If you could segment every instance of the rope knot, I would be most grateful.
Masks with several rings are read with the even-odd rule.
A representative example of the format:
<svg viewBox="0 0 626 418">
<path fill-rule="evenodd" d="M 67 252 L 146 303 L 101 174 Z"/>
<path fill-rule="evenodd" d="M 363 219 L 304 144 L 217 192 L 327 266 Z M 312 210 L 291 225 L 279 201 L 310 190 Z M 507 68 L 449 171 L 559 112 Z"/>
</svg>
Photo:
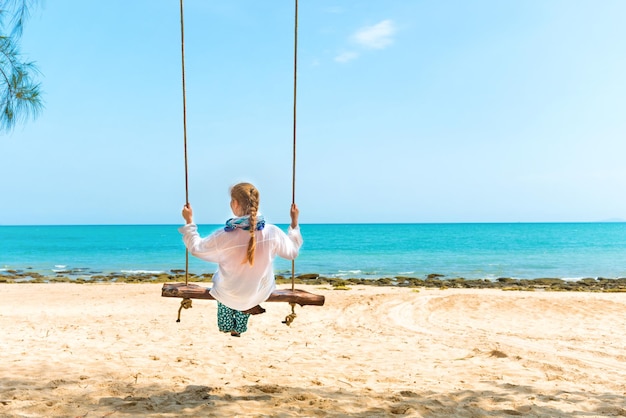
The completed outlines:
<svg viewBox="0 0 626 418">
<path fill-rule="evenodd" d="M 282 323 L 287 324 L 285 325 L 290 326 L 297 316 L 295 312 L 295 305 L 297 305 L 293 302 L 288 303 L 291 305 L 291 314 L 287 315 Z"/>
<path fill-rule="evenodd" d="M 183 308 L 186 309 L 192 308 L 192 300 L 189 298 L 184 298 L 181 302 L 181 304 L 178 311 L 178 317 L 176 321 L 177 322 L 181 322 L 180 319 L 181 311 Z"/>
</svg>

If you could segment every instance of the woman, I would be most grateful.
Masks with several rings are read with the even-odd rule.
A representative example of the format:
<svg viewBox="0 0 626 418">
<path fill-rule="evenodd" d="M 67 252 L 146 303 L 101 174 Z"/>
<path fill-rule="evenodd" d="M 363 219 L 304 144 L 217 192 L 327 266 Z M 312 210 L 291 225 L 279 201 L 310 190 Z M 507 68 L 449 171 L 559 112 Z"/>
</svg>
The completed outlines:
<svg viewBox="0 0 626 418">
<path fill-rule="evenodd" d="M 183 207 L 182 215 L 187 224 L 178 230 L 183 234 L 183 241 L 191 254 L 203 260 L 219 264 L 213 278 L 213 286 L 210 293 L 217 301 L 218 308 L 217 317 L 219 330 L 237 337 L 247 330 L 247 324 L 250 314 L 264 313 L 266 311 L 258 305 L 267 299 L 276 288 L 274 276 L 273 261 L 276 256 L 291 260 L 295 259 L 303 242 L 298 223 L 299 210 L 294 202 L 290 209 L 291 223 L 286 234 L 275 225 L 266 223 L 259 213 L 259 192 L 251 183 L 239 183 L 231 188 L 231 208 L 235 217 L 227 220 L 225 227 L 204 238 L 200 238 L 193 220 L 193 211 L 189 203 Z"/>
</svg>

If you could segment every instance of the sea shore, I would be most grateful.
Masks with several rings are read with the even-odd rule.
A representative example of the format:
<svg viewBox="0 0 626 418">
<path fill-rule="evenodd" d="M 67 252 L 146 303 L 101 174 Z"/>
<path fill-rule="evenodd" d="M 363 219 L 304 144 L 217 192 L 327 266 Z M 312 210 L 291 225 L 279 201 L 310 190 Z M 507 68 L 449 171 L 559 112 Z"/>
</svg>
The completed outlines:
<svg viewBox="0 0 626 418">
<path fill-rule="evenodd" d="M 424 277 L 398 276 L 374 278 L 346 278 L 328 277 L 315 273 L 299 274 L 294 277 L 294 282 L 298 284 L 317 285 L 329 285 L 335 287 L 352 285 L 391 286 L 418 288 L 459 288 L 482 289 L 568 291 L 585 291 L 626 292 L 626 278 L 583 278 L 575 280 L 569 280 L 561 278 L 544 278 L 522 279 L 506 277 L 500 277 L 496 279 L 467 279 L 460 277 L 447 277 L 441 274 L 433 273 Z M 82 269 L 68 270 L 46 275 L 30 270 L 8 270 L 0 271 L 0 283 L 152 283 L 191 282 L 211 283 L 212 273 L 201 274 L 187 273 L 183 270 L 172 270 L 168 272 L 101 273 L 86 271 Z M 292 283 L 291 275 L 276 275 L 277 284 Z"/>
<path fill-rule="evenodd" d="M 626 416 L 626 333 L 626 296 L 619 292 L 559 292 L 431 287 L 302 284 L 297 287 L 326 297 L 326 306 L 296 307 L 297 317 L 290 327 L 281 323 L 291 308 L 285 303 L 265 303 L 266 313 L 251 317 L 248 331 L 239 338 L 219 333 L 215 324 L 216 306 L 214 301 L 194 300 L 192 309 L 183 310 L 181 323 L 175 322 L 180 299 L 160 297 L 160 283 L 40 283 L 0 284 L 0 326 L 2 330 L 0 356 L 0 417 L 179 417 L 183 416 L 280 417 L 312 416 L 329 417 L 481 417 L 485 416 L 568 417 Z"/>
</svg>

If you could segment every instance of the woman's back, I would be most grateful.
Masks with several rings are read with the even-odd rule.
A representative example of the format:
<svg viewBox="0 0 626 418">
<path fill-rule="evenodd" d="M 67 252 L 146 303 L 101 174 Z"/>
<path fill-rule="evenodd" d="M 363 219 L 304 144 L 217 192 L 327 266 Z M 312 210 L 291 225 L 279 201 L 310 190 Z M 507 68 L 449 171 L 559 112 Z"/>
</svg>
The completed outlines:
<svg viewBox="0 0 626 418">
<path fill-rule="evenodd" d="M 246 255 L 250 236 L 249 231 L 238 229 L 231 231 L 220 230 L 203 239 L 198 236 L 195 225 L 187 225 L 181 229 L 185 243 L 191 254 L 206 261 L 217 263 L 219 267 L 213 277 L 213 286 L 211 293 L 215 298 L 233 309 L 246 310 L 266 300 L 275 288 L 273 261 L 276 256 L 288 259 L 294 259 L 297 255 L 303 240 L 298 229 L 289 228 L 287 235 L 281 229 L 271 224 L 266 224 L 263 230 L 255 231 L 256 243 L 254 264 L 250 265 L 246 260 Z"/>
</svg>

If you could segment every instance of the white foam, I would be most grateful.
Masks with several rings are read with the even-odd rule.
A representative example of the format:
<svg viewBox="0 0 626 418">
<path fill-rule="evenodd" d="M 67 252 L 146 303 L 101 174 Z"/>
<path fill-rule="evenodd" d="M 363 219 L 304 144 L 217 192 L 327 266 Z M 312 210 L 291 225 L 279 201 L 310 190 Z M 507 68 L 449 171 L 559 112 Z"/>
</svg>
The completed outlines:
<svg viewBox="0 0 626 418">
<path fill-rule="evenodd" d="M 576 282 L 589 277 L 563 277 L 562 280 L 568 282 Z M 592 277 L 592 278 L 597 280 L 597 277 Z"/>
<path fill-rule="evenodd" d="M 157 274 L 161 274 L 165 272 L 163 271 L 159 271 L 141 270 L 121 270 L 121 273 L 126 274 L 153 274 L 151 275 Z"/>
</svg>

